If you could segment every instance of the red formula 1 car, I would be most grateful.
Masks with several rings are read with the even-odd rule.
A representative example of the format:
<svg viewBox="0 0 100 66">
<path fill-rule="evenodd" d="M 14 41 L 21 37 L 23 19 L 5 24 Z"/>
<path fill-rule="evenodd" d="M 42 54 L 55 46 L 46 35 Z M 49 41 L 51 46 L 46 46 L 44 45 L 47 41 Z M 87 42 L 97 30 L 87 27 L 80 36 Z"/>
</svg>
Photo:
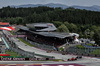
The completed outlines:
<svg viewBox="0 0 100 66">
<path fill-rule="evenodd" d="M 73 57 L 69 59 L 67 60 L 69 61 L 73 61 L 78 59 Z"/>
</svg>

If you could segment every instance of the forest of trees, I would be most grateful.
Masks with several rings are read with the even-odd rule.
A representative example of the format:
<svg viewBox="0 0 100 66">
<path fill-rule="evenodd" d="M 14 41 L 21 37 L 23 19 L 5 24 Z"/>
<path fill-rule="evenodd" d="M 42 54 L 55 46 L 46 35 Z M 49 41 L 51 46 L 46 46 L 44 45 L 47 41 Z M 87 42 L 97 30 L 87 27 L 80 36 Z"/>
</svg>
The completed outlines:
<svg viewBox="0 0 100 66">
<path fill-rule="evenodd" d="M 7 6 L 9 7 L 4 7 L 0 9 L 0 22 L 9 22 L 11 24 L 15 24 L 19 25 L 20 24 L 24 25 L 28 23 L 38 23 L 36 22 L 40 23 L 38 22 L 48 23 L 52 23 L 57 27 L 57 31 L 62 32 L 70 32 L 75 33 L 73 32 L 80 34 L 80 38 L 87 38 L 95 40 L 97 44 L 100 44 L 100 12 L 93 11 L 89 11 L 85 10 L 75 9 L 71 7 L 69 8 L 63 9 L 59 7 L 58 8 L 54 8 L 43 6 L 36 7 L 32 8 L 33 7 L 25 8 L 17 8 L 11 7 Z"/>
</svg>

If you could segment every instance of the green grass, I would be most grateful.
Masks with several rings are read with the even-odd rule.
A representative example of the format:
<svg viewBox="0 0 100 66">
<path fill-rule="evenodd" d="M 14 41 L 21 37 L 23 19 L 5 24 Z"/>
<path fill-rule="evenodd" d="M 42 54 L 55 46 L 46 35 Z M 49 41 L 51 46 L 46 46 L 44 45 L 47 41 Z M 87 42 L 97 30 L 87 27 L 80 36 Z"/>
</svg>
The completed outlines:
<svg viewBox="0 0 100 66">
<path fill-rule="evenodd" d="M 7 49 L 6 54 L 10 54 L 10 56 L 19 56 L 18 53 L 17 53 L 13 51 L 8 51 Z"/>
<path fill-rule="evenodd" d="M 12 32 L 14 31 L 10 31 L 11 34 L 14 35 L 16 35 Z"/>
<path fill-rule="evenodd" d="M 2 56 L 3 58 L 28 58 L 26 56 L 22 56 L 15 52 L 10 50 L 6 50 L 5 54 L 10 54 L 10 56 Z M 0 56 L 0 57 L 1 57 L 1 56 Z"/>
<path fill-rule="evenodd" d="M 32 47 L 36 47 L 33 45 L 32 45 L 29 43 L 20 38 L 18 38 L 19 40 L 28 45 Z"/>
<path fill-rule="evenodd" d="M 61 48 L 59 48 L 62 52 L 64 50 L 62 46 Z"/>
<path fill-rule="evenodd" d="M 100 55 L 100 49 L 96 49 L 98 50 L 94 50 L 91 54 L 95 54 Z"/>
<path fill-rule="evenodd" d="M 91 44 L 87 44 L 85 45 L 92 46 L 92 44 Z"/>
<path fill-rule="evenodd" d="M 62 61 L 62 59 L 52 59 L 54 60 L 50 60 L 53 61 Z"/>
</svg>

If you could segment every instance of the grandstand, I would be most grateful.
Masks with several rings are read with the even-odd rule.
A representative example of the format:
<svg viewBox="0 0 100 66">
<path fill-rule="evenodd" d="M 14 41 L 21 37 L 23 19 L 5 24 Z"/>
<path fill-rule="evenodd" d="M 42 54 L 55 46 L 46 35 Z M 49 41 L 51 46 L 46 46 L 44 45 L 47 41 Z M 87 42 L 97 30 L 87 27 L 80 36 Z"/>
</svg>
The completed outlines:
<svg viewBox="0 0 100 66">
<path fill-rule="evenodd" d="M 46 44 L 45 45 L 57 47 L 67 43 L 68 42 L 73 42 L 75 38 L 75 35 L 71 33 L 65 33 L 57 32 L 53 32 L 57 29 L 51 30 L 56 27 L 52 24 L 50 23 L 43 24 L 45 23 L 41 24 L 40 22 L 40 26 L 39 24 L 38 26 L 36 22 L 35 27 L 37 27 L 37 26 L 42 28 L 43 29 L 40 29 L 30 30 L 30 28 L 25 26 L 18 26 L 16 27 L 20 30 L 17 31 L 17 34 L 26 35 L 27 35 L 27 39 L 32 41 L 35 42 L 42 44 Z M 53 27 L 49 28 L 51 27 L 43 28 L 41 27 L 45 27 L 48 26 L 49 24 L 50 26 L 53 25 Z"/>
</svg>

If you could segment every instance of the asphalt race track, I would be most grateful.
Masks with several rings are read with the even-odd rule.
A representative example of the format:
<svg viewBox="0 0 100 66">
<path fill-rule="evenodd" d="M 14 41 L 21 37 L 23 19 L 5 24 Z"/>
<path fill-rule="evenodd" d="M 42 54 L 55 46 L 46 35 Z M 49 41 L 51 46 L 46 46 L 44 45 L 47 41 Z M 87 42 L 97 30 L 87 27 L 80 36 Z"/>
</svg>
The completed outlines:
<svg viewBox="0 0 100 66">
<path fill-rule="evenodd" d="M 95 58 L 91 57 L 85 57 L 84 58 L 84 55 L 82 59 L 80 59 L 73 61 L 68 61 L 66 60 L 73 57 L 77 57 L 74 55 L 70 55 L 66 54 L 68 55 L 63 55 L 59 53 L 53 53 L 55 52 L 48 53 L 45 51 L 37 48 L 31 47 L 27 45 L 27 46 L 22 42 L 17 39 L 18 38 L 11 37 L 11 40 L 15 42 L 19 48 L 24 50 L 25 51 L 34 52 L 38 54 L 50 56 L 53 56 L 57 59 L 62 59 L 66 61 L 61 61 L 57 62 L 53 61 L 0 61 L 0 64 L 4 64 L 5 65 L 0 65 L 1 66 L 100 66 L 100 59 Z M 9 34 L 9 32 L 5 31 L 5 34 Z M 18 64 L 20 65 L 15 65 Z"/>
<path fill-rule="evenodd" d="M 100 62 L 84 62 L 72 61 L 60 62 L 46 61 L 0 61 L 0 66 L 100 66 Z"/>
</svg>

